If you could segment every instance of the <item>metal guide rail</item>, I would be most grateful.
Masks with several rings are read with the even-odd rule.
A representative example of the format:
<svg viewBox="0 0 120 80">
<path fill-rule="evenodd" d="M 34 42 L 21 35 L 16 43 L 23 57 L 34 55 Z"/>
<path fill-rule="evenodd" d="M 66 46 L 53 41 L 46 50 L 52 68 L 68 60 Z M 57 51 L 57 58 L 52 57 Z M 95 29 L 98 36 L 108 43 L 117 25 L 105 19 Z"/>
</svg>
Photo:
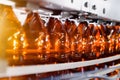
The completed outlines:
<svg viewBox="0 0 120 80">
<path fill-rule="evenodd" d="M 120 59 L 120 55 L 115 55 L 115 56 L 104 58 L 92 60 L 79 62 L 64 63 L 58 64 L 60 63 L 56 64 L 41 65 L 37 65 L 23 66 L 16 66 L 12 67 L 11 65 L 11 67 L 9 66 L 7 67 L 6 72 L 2 73 L 0 73 L 0 77 L 2 78 L 3 77 L 20 76 L 25 75 L 35 74 L 49 72 L 64 70 L 77 68 L 82 67 L 89 66 L 102 63 L 108 62 Z M 74 77 L 71 77 L 70 74 L 64 76 L 61 78 L 70 78 L 70 80 L 77 80 L 81 78 L 83 80 L 88 78 L 101 77 L 116 80 L 114 79 L 120 77 L 118 73 L 116 76 L 115 76 L 111 78 L 106 76 L 103 76 L 106 74 L 115 71 L 113 70 L 118 70 L 119 72 L 120 67 L 119 63 L 118 65 L 114 65 L 107 68 L 105 68 L 101 70 L 97 69 L 99 70 L 96 70 L 88 72 L 84 72 L 84 73 L 82 72 L 82 77 L 79 75 L 78 77 L 78 74 L 81 74 L 81 73 L 75 74 Z"/>
</svg>

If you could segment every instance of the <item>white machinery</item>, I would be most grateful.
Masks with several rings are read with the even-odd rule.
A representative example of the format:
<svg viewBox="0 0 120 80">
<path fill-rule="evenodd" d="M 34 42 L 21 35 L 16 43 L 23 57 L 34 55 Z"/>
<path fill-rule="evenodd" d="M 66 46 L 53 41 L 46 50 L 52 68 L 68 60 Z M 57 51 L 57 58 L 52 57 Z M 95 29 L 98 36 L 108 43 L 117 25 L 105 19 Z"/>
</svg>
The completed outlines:
<svg viewBox="0 0 120 80">
<path fill-rule="evenodd" d="M 31 0 L 26 0 L 29 1 L 29 4 L 27 5 L 35 3 L 35 4 L 39 4 L 35 6 L 39 6 L 40 6 L 51 9 L 64 10 L 70 11 L 74 11 L 83 12 L 83 11 L 95 14 L 100 17 L 101 17 L 113 20 L 120 21 L 120 17 L 119 13 L 120 13 L 119 11 L 120 5 L 119 6 L 120 1 L 118 0 L 35 0 L 37 1 Z M 35 7 L 37 8 L 39 7 Z"/>
</svg>

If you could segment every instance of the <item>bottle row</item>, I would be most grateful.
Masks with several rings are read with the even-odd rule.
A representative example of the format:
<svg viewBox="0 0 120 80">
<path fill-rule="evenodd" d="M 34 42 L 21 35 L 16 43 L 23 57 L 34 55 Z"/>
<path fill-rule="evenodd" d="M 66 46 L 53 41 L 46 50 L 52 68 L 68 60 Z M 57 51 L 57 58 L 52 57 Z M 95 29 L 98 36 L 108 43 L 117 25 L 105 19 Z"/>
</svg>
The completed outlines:
<svg viewBox="0 0 120 80">
<path fill-rule="evenodd" d="M 49 22 L 47 22 L 42 19 L 41 18 L 38 13 L 34 12 L 30 12 L 27 16 L 27 17 L 24 24 L 21 28 L 18 29 L 18 31 L 8 38 L 7 45 L 7 53 L 12 55 L 13 52 L 13 60 L 17 55 L 17 59 L 20 60 L 24 60 L 24 58 L 29 61 L 31 61 L 31 59 L 35 60 L 42 61 L 46 63 L 46 61 L 57 62 L 82 61 L 85 60 L 96 59 L 106 57 L 115 55 L 120 53 L 120 25 L 115 25 L 113 26 L 100 24 L 94 23 L 89 23 L 85 21 L 81 22 L 80 21 L 78 25 L 76 25 L 74 21 L 68 19 L 63 22 L 61 22 L 58 18 L 50 17 L 48 21 Z M 15 52 L 15 56 L 14 54 Z M 34 54 L 34 58 L 33 56 Z M 21 57 L 22 55 L 22 59 Z"/>
</svg>

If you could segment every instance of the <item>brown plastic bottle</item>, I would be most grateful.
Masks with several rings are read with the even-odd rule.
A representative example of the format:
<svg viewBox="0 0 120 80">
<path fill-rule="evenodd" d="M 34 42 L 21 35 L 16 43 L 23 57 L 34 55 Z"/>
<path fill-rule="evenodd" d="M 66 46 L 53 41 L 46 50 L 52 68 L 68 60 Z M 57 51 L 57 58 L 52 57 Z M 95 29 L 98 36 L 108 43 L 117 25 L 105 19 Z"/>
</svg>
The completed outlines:
<svg viewBox="0 0 120 80">
<path fill-rule="evenodd" d="M 77 27 L 74 21 L 66 20 L 64 24 L 64 26 L 69 38 L 69 44 L 71 45 L 68 45 L 69 49 L 69 54 L 70 62 L 75 61 L 77 60 L 78 62 L 78 57 L 77 59 L 78 55 L 76 54 L 78 54 L 76 50 L 77 50 L 77 46 L 76 42 L 77 40 L 77 36 L 75 40 L 75 34 L 77 33 L 76 30 L 77 32 Z"/>
<path fill-rule="evenodd" d="M 67 52 L 69 51 L 67 51 L 69 48 L 69 43 L 68 39 L 69 41 L 68 37 L 69 39 L 68 35 L 65 30 L 63 25 L 60 20 L 56 19 L 58 18 L 52 18 L 52 16 L 49 20 L 48 24 L 47 25 L 48 32 L 50 36 L 50 41 L 52 46 L 51 47 L 52 53 L 54 57 L 52 58 L 58 60 L 55 62 L 68 62 L 68 57 Z"/>
<path fill-rule="evenodd" d="M 23 26 L 23 29 L 27 38 L 28 44 L 29 44 L 28 48 L 31 49 L 36 49 L 37 48 L 35 44 L 35 39 L 39 37 L 39 33 L 43 28 L 44 27 L 43 24 L 44 26 L 43 22 L 40 17 L 38 13 L 36 13 L 30 12 L 27 16 L 27 17 Z"/>
<path fill-rule="evenodd" d="M 86 34 L 86 32 L 89 33 L 88 24 L 87 22 L 80 22 L 77 28 L 77 29 L 79 36 L 77 40 L 78 40 L 78 46 L 79 50 L 78 48 L 79 51 L 80 49 L 79 54 L 83 55 L 82 56 L 82 60 L 87 60 L 88 56 L 87 58 L 88 54 L 88 50 L 89 52 L 88 47 L 89 45 L 88 44 L 89 42 L 88 35 L 89 35 L 91 34 Z M 87 32 L 87 30 L 88 30 L 88 31 Z M 88 46 L 87 46 L 87 45 L 88 45 Z"/>
<path fill-rule="evenodd" d="M 12 48 L 7 44 L 7 42 L 9 37 L 11 36 L 20 29 L 21 25 L 19 21 L 14 13 L 12 9 L 12 7 L 0 4 L 0 29 L 1 27 L 0 32 L 0 68 L 1 66 L 0 72 L 3 72 L 5 69 L 7 64 L 6 59 L 7 57 L 7 59 L 10 58 L 5 56 L 9 54 L 8 49 Z"/>
</svg>

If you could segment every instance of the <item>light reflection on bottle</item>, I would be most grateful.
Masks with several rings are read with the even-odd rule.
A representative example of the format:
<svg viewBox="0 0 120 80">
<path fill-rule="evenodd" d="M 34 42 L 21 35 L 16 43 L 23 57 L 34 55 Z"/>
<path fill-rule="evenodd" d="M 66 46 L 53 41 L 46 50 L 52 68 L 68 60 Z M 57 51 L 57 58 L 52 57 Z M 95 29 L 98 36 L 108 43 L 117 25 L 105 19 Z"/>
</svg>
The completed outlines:
<svg viewBox="0 0 120 80">
<path fill-rule="evenodd" d="M 50 53 L 51 51 L 51 45 L 50 41 L 50 37 L 47 33 L 45 40 L 46 43 L 45 46 L 46 53 Z"/>
<path fill-rule="evenodd" d="M 117 53 L 118 52 L 120 51 L 120 26 L 116 25 L 118 26 L 115 26 L 116 33 L 116 37 L 115 41 L 116 43 L 115 42 L 116 46 L 115 48 Z"/>
<path fill-rule="evenodd" d="M 108 40 L 109 46 L 109 53 L 113 53 L 115 50 L 115 36 L 114 32 L 116 31 L 112 30 L 111 31 L 108 37 L 109 41 Z"/>
<path fill-rule="evenodd" d="M 43 52 L 41 51 L 43 50 L 45 41 L 44 42 L 45 36 L 44 32 L 41 32 L 40 31 L 39 36 L 36 40 L 39 52 Z"/>
<path fill-rule="evenodd" d="M 8 46 L 9 44 L 8 49 L 19 50 L 25 49 L 28 45 L 26 39 L 25 34 L 21 32 L 16 32 L 14 35 L 8 38 Z"/>
<path fill-rule="evenodd" d="M 25 33 L 22 33 L 21 36 L 20 41 L 21 39 L 22 44 L 22 48 L 25 49 L 29 46 L 29 45 L 26 38 Z"/>
</svg>

